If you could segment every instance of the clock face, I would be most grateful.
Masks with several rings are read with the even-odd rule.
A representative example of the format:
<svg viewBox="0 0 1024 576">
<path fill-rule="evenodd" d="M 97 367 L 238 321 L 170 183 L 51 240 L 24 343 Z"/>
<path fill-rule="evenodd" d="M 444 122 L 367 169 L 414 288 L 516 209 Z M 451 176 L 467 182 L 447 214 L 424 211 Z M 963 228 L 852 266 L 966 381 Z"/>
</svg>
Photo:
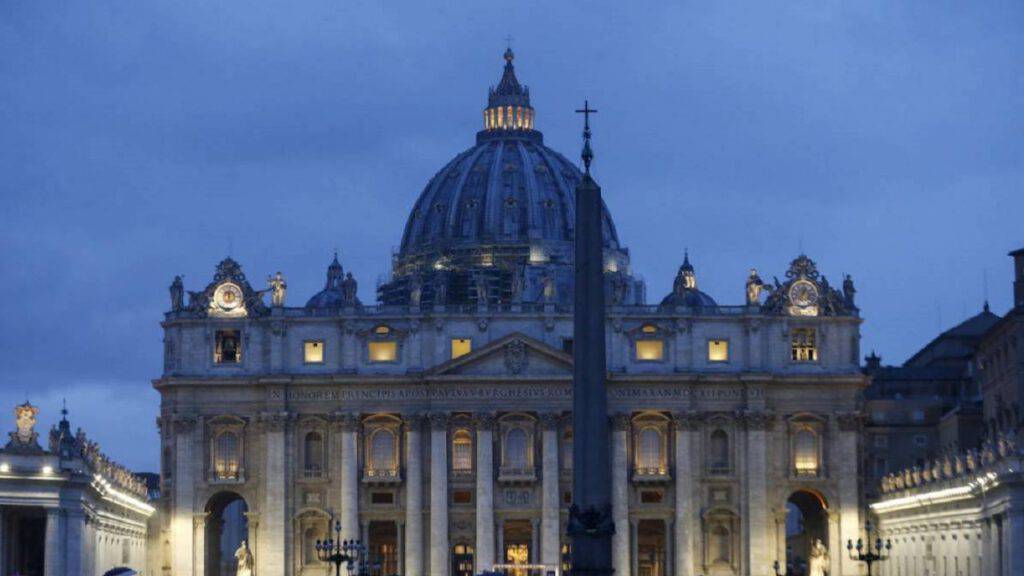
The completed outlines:
<svg viewBox="0 0 1024 576">
<path fill-rule="evenodd" d="M 217 310 L 223 313 L 228 314 L 236 313 L 244 311 L 243 304 L 243 293 L 239 286 L 229 282 L 218 286 L 213 297 L 213 303 Z"/>
<path fill-rule="evenodd" d="M 789 298 L 791 303 L 796 306 L 802 308 L 807 308 L 816 305 L 818 301 L 818 294 L 817 287 L 812 283 L 806 280 L 798 280 L 791 285 L 789 292 Z"/>
</svg>

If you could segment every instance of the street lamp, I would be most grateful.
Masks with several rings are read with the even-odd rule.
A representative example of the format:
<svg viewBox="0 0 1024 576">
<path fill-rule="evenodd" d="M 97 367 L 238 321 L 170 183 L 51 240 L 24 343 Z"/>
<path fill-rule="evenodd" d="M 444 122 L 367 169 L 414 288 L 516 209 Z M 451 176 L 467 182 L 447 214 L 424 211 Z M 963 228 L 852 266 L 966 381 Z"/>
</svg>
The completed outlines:
<svg viewBox="0 0 1024 576">
<path fill-rule="evenodd" d="M 337 537 L 322 541 L 317 539 L 315 547 L 319 561 L 327 562 L 335 566 L 335 576 L 340 576 L 341 565 L 345 564 L 348 575 L 362 576 L 367 573 L 366 547 L 359 539 L 345 540 L 340 539 L 341 530 L 340 521 L 336 521 L 334 527 Z"/>
<path fill-rule="evenodd" d="M 873 526 L 869 520 L 865 525 L 865 534 L 868 541 L 866 546 L 860 537 L 854 545 L 853 540 L 848 540 L 847 548 L 849 556 L 852 560 L 864 563 L 867 565 L 868 576 L 872 576 L 872 567 L 874 563 L 885 561 L 889 559 L 889 553 L 892 547 L 890 539 L 886 539 L 884 543 L 877 533 L 874 542 L 874 546 L 872 550 L 871 535 L 873 531 Z"/>
</svg>

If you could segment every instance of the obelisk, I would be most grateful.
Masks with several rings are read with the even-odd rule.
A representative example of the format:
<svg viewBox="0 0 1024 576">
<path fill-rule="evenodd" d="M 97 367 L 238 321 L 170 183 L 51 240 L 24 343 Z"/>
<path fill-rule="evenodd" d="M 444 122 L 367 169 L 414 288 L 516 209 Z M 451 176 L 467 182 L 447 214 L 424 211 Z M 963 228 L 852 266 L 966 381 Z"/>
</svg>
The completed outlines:
<svg viewBox="0 0 1024 576">
<path fill-rule="evenodd" d="M 615 530 L 611 509 L 611 478 L 606 384 L 605 323 L 605 308 L 603 274 L 602 205 L 601 190 L 590 174 L 590 165 L 593 158 L 590 141 L 589 115 L 596 112 L 586 102 L 584 108 L 576 111 L 584 115 L 584 142 L 582 156 L 585 168 L 583 178 L 575 190 L 574 301 L 573 436 L 573 487 L 568 532 L 571 539 L 571 575 L 607 576 L 612 574 L 612 536 Z"/>
</svg>

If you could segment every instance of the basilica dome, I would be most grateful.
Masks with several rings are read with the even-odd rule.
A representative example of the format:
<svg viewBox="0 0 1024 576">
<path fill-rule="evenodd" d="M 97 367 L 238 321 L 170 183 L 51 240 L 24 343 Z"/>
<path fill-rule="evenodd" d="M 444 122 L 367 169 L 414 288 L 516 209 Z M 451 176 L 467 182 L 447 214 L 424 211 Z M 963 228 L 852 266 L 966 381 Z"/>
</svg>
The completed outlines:
<svg viewBox="0 0 1024 576">
<path fill-rule="evenodd" d="M 543 135 L 535 128 L 529 90 L 516 79 L 512 50 L 505 51 L 502 80 L 489 91 L 482 130 L 476 134 L 476 145 L 457 155 L 431 178 L 418 198 L 408 218 L 399 251 L 394 257 L 392 279 L 380 288 L 380 299 L 385 303 L 477 303 L 482 293 L 490 303 L 542 300 L 569 301 L 575 210 L 575 189 L 583 174 L 571 161 L 543 144 Z M 605 206 L 603 213 L 603 242 L 607 270 L 629 275 L 629 252 L 620 246 L 614 224 Z M 636 300 L 642 291 L 634 291 L 630 277 L 623 298 Z"/>
</svg>

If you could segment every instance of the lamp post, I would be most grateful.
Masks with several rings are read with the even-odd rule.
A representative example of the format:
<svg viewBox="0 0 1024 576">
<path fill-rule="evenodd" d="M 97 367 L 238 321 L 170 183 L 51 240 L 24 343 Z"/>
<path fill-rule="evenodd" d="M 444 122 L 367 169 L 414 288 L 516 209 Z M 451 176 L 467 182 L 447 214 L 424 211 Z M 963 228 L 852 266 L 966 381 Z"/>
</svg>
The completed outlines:
<svg viewBox="0 0 1024 576">
<path fill-rule="evenodd" d="M 857 538 L 856 545 L 852 540 L 848 540 L 847 547 L 849 556 L 852 560 L 864 563 L 867 567 L 868 576 L 873 576 L 872 568 L 873 564 L 885 561 L 889 559 L 889 553 L 892 547 L 890 539 L 886 539 L 884 543 L 877 533 L 872 546 L 871 537 L 874 528 L 869 520 L 865 525 L 865 534 L 867 538 L 867 545 L 861 538 Z"/>
<path fill-rule="evenodd" d="M 366 547 L 359 539 L 345 540 L 340 539 L 341 529 L 340 521 L 335 521 L 334 530 L 337 537 L 322 541 L 317 539 L 315 546 L 319 560 L 335 565 L 335 576 L 340 576 L 341 564 L 345 564 L 348 575 L 363 576 L 367 573 L 367 560 Z"/>
</svg>

